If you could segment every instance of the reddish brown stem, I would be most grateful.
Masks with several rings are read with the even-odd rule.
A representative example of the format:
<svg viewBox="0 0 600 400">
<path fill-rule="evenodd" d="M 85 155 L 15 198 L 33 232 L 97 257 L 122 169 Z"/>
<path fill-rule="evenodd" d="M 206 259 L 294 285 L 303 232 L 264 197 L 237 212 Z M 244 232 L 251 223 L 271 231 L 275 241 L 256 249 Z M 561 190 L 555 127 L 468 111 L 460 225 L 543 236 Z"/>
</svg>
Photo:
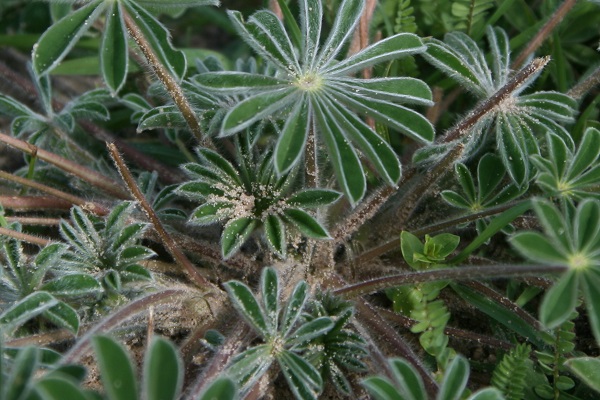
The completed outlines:
<svg viewBox="0 0 600 400">
<path fill-rule="evenodd" d="M 73 204 L 70 202 L 50 196 L 0 196 L 0 204 L 6 209 L 10 209 L 16 211 L 26 211 L 47 209 L 56 210 L 69 210 Z"/>
<path fill-rule="evenodd" d="M 34 155 L 39 159 L 54 165 L 66 172 L 71 174 L 79 178 L 93 186 L 101 189 L 107 193 L 119 199 L 129 199 L 130 197 L 126 190 L 112 179 L 86 167 L 47 151 L 39 148 L 36 146 L 26 142 L 1 133 L 0 134 L 0 141 L 27 154 Z"/>
<path fill-rule="evenodd" d="M 155 230 L 158 234 L 169 252 L 186 273 L 191 280 L 198 286 L 202 288 L 215 288 L 204 276 L 199 273 L 195 267 L 182 251 L 178 245 L 167 232 L 151 205 L 148 202 L 138 186 L 114 144 L 107 144 L 109 152 L 118 170 L 133 196 L 140 204 L 142 208 L 153 225 Z"/>
<path fill-rule="evenodd" d="M 1 227 L 0 228 L 0 235 L 5 236 L 11 237 L 18 240 L 38 245 L 43 247 L 47 245 L 52 241 L 32 235 L 24 233 Z"/>
<path fill-rule="evenodd" d="M 572 8 L 576 4 L 577 0 L 565 0 L 555 11 L 549 19 L 516 58 L 511 65 L 512 70 L 513 69 L 519 68 L 528 57 L 537 50 L 550 35 L 556 27 L 563 19 L 565 16 Z"/>
</svg>

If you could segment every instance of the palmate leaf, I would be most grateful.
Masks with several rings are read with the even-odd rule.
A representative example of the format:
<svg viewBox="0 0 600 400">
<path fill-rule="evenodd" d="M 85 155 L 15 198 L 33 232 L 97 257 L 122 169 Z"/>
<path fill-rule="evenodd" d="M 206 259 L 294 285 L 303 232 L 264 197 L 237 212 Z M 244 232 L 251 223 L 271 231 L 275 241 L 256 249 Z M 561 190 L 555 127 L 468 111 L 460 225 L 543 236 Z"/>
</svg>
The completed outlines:
<svg viewBox="0 0 600 400">
<path fill-rule="evenodd" d="M 416 35 L 404 33 L 393 36 L 372 45 L 346 59 L 337 60 L 358 22 L 364 6 L 364 0 L 346 0 L 342 1 L 328 38 L 321 40 L 322 5 L 302 0 L 300 4 L 300 27 L 304 40 L 292 39 L 299 29 L 293 20 L 283 23 L 270 11 L 259 11 L 244 21 L 240 13 L 230 11 L 229 16 L 236 29 L 247 43 L 276 69 L 276 77 L 224 72 L 206 72 L 192 78 L 198 89 L 226 96 L 236 93 L 243 93 L 250 97 L 240 100 L 228 110 L 221 127 L 221 136 L 237 133 L 265 119 L 281 119 L 283 127 L 276 144 L 274 160 L 277 174 L 281 176 L 294 168 L 302 158 L 308 134 L 312 128 L 326 144 L 338 182 L 353 206 L 363 197 L 365 190 L 362 167 L 354 146 L 359 148 L 388 184 L 395 185 L 400 178 L 400 168 L 397 156 L 388 144 L 353 112 L 370 117 L 423 143 L 429 143 L 434 137 L 433 126 L 424 118 L 403 104 L 431 105 L 431 93 L 422 81 L 406 78 L 384 79 L 360 80 L 349 75 L 378 63 L 425 51 L 425 46 Z M 285 3 L 281 9 L 290 14 Z M 333 112 L 330 103 L 338 107 Z M 294 51 L 292 43 L 300 46 Z M 285 29 L 286 25 L 290 31 L 290 36 Z"/>
</svg>

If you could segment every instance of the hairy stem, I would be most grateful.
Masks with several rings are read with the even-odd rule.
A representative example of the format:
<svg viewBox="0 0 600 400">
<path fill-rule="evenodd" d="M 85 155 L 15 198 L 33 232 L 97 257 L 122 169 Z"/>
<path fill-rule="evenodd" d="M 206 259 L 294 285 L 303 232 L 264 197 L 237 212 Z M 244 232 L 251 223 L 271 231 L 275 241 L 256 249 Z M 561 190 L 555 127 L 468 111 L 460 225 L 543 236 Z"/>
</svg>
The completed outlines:
<svg viewBox="0 0 600 400">
<path fill-rule="evenodd" d="M 38 211 L 43 209 L 50 210 L 70 210 L 72 203 L 64 200 L 49 196 L 0 196 L 0 203 L 5 209 L 9 209 L 17 211 L 32 211 L 30 210 Z"/>
<path fill-rule="evenodd" d="M 475 125 L 478 122 L 505 100 L 512 95 L 513 92 L 521 87 L 530 77 L 543 69 L 550 61 L 550 57 L 535 58 L 525 67 L 518 72 L 501 88 L 495 93 L 477 106 L 463 119 L 441 138 L 441 143 L 448 143 L 453 141 L 468 134 Z"/>
<path fill-rule="evenodd" d="M 348 298 L 359 296 L 376 292 L 388 288 L 409 284 L 413 284 L 445 280 L 465 280 L 521 277 L 529 275 L 535 275 L 555 273 L 554 274 L 565 272 L 567 268 L 563 266 L 533 265 L 494 265 L 492 266 L 468 266 L 426 271 L 411 272 L 379 278 L 344 287 L 334 290 L 334 294 Z"/>
<path fill-rule="evenodd" d="M 164 227 L 155 212 L 142 193 L 114 144 L 107 144 L 109 152 L 120 174 L 130 190 L 132 195 L 139 203 L 153 225 L 155 230 L 158 234 L 169 252 L 186 273 L 192 282 L 202 288 L 213 288 L 214 286 L 203 276 L 197 271 L 195 267 L 182 251 L 175 241 L 173 240 Z"/>
<path fill-rule="evenodd" d="M 139 48 L 157 77 L 161 82 L 182 114 L 192 133 L 203 147 L 213 147 L 208 137 L 202 133 L 198 119 L 182 89 L 182 88 L 176 80 L 162 64 L 152 48 L 130 15 L 123 9 L 124 22 L 131 37 Z"/>
<path fill-rule="evenodd" d="M 112 179 L 86 167 L 26 142 L 12 137 L 0 132 L 0 142 L 4 142 L 8 145 L 25 153 L 36 157 L 55 166 L 68 173 L 73 175 L 113 196 L 119 199 L 129 199 L 130 197 L 126 190 L 120 185 L 115 183 Z"/>
<path fill-rule="evenodd" d="M 17 176 L 0 170 L 0 178 L 9 181 L 44 192 L 75 205 L 79 206 L 97 215 L 105 215 L 109 213 L 109 210 L 105 207 L 97 203 L 91 202 L 79 197 L 48 186 L 35 181 Z"/>
<path fill-rule="evenodd" d="M 52 242 L 47 239 L 41 238 L 36 236 L 13 230 L 2 227 L 0 227 L 0 236 L 6 236 L 11 237 L 18 240 L 33 244 L 38 245 L 43 247 Z"/>
<path fill-rule="evenodd" d="M 541 29 L 537 33 L 511 64 L 511 68 L 514 69 L 519 68 L 528 57 L 540 47 L 547 37 L 551 34 L 558 24 L 562 21 L 565 16 L 572 8 L 576 4 L 577 0 L 565 0 L 555 11 Z"/>
<path fill-rule="evenodd" d="M 566 94 L 576 100 L 580 100 L 591 90 L 596 86 L 600 85 L 600 66 L 595 69 L 595 71 L 582 81 L 577 84 L 568 91 Z"/>
<path fill-rule="evenodd" d="M 5 219 L 9 222 L 18 222 L 23 225 L 34 226 L 58 226 L 61 220 L 56 218 L 34 217 L 16 217 L 10 216 Z M 0 205 L 2 202 L 0 199 Z"/>
<path fill-rule="evenodd" d="M 149 307 L 172 300 L 177 296 L 185 294 L 189 290 L 181 289 L 168 289 L 158 292 L 156 292 L 131 302 L 126 305 L 118 311 L 113 313 L 103 320 L 88 330 L 65 355 L 58 363 L 64 365 L 76 363 L 79 359 L 85 355 L 90 346 L 90 341 L 93 336 L 101 332 L 108 332 L 120 324 L 140 313 L 148 310 Z"/>
</svg>

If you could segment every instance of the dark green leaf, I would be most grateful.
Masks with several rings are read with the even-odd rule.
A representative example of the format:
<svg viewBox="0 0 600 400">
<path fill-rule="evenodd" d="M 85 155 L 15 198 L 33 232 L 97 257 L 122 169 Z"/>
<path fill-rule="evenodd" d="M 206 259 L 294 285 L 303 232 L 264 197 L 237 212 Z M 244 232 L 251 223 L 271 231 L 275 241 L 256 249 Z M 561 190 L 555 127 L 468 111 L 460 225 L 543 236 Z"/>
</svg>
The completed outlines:
<svg viewBox="0 0 600 400">
<path fill-rule="evenodd" d="M 280 88 L 285 85 L 289 85 L 289 81 L 273 77 L 266 75 L 243 72 L 231 71 L 220 71 L 216 72 L 208 72 L 197 75 L 192 78 L 193 82 L 212 91 L 224 94 L 238 95 L 243 94 L 250 94 Z"/>
<path fill-rule="evenodd" d="M 170 43 L 169 34 L 165 27 L 151 14 L 135 2 L 129 0 L 121 2 L 127 10 L 156 54 L 163 66 L 167 68 L 174 77 L 179 80 L 185 75 L 186 67 L 186 58 L 182 51 L 174 49 Z"/>
<path fill-rule="evenodd" d="M 206 203 L 200 206 L 194 210 L 190 218 L 190 222 L 199 225 L 209 225 L 214 223 L 223 221 L 231 216 L 232 211 L 231 204 L 226 202 L 221 202 L 217 203 Z"/>
<path fill-rule="evenodd" d="M 286 256 L 286 248 L 287 244 L 286 239 L 285 227 L 280 217 L 276 215 L 268 215 L 263 222 L 264 226 L 265 234 L 268 243 L 271 249 L 280 257 L 285 258 Z"/>
<path fill-rule="evenodd" d="M 221 246 L 223 258 L 226 259 L 233 255 L 242 245 L 247 240 L 258 225 L 258 221 L 250 217 L 243 217 L 228 221 L 221 235 Z"/>
<path fill-rule="evenodd" d="M 525 257 L 536 262 L 547 264 L 555 264 L 564 265 L 568 263 L 560 249 L 557 249 L 555 243 L 549 241 L 546 237 L 537 232 L 518 232 L 510 238 L 510 242 L 515 249 Z"/>
<path fill-rule="evenodd" d="M 163 338 L 157 337 L 152 342 L 145 357 L 144 364 L 144 375 L 143 379 L 144 385 L 144 398 L 150 400 L 178 400 L 183 383 L 183 365 L 175 347 L 171 342 Z"/>
<path fill-rule="evenodd" d="M 88 398 L 79 387 L 78 387 L 70 380 L 63 377 L 45 377 L 35 384 L 35 390 L 41 395 L 44 400 L 87 400 Z"/>
<path fill-rule="evenodd" d="M 279 307 L 279 300 L 280 292 L 278 278 L 276 270 L 270 267 L 268 267 L 263 269 L 261 276 L 261 282 L 262 298 L 266 315 L 266 322 L 269 326 L 269 330 L 273 332 L 277 331 L 278 327 Z"/>
<path fill-rule="evenodd" d="M 364 380 L 362 384 L 367 390 L 372 397 L 376 400 L 413 400 L 399 393 L 398 389 L 386 378 L 375 376 L 377 377 L 370 377 Z"/>
<path fill-rule="evenodd" d="M 187 127 L 186 122 L 182 114 L 176 106 L 163 106 L 161 107 L 156 107 L 151 109 L 141 116 L 137 129 L 138 133 L 145 130 L 156 129 L 182 129 Z"/>
<path fill-rule="evenodd" d="M 25 396 L 29 390 L 34 373 L 38 367 L 39 359 L 39 352 L 34 346 L 29 346 L 21 350 L 20 350 L 12 366 L 12 371 L 6 382 L 6 387 L 1 389 L 7 390 L 5 400 L 19 400 Z M 1 354 L 2 358 L 4 358 L 4 354 Z"/>
<path fill-rule="evenodd" d="M 302 210 L 293 208 L 284 210 L 284 216 L 291 221 L 300 232 L 310 238 L 322 239 L 326 239 L 330 238 L 329 234 L 326 230 L 316 219 L 306 212 Z"/>
<path fill-rule="evenodd" d="M 321 317 L 315 319 L 300 326 L 287 340 L 287 344 L 293 347 L 300 346 L 320 336 L 324 335 L 334 327 L 334 323 L 330 317 Z"/>
<path fill-rule="evenodd" d="M 119 2 L 113 2 L 106 14 L 106 18 L 100 53 L 100 61 L 102 73 L 104 79 L 111 91 L 115 94 L 119 91 L 125 82 L 127 76 L 128 62 L 128 54 L 127 37 L 124 24 L 123 17 L 121 13 L 121 7 Z"/>
<path fill-rule="evenodd" d="M 338 192 L 333 190 L 323 189 L 304 189 L 295 193 L 286 200 L 286 204 L 303 208 L 314 208 L 331 204 L 337 201 L 342 195 Z"/>
<path fill-rule="evenodd" d="M 274 360 L 271 346 L 265 344 L 249 348 L 234 358 L 233 364 L 228 368 L 228 375 L 241 387 L 240 391 L 247 387 L 251 387 L 269 368 Z"/>
<path fill-rule="evenodd" d="M 580 279 L 584 295 L 585 303 L 588 313 L 588 317 L 592 331 L 596 340 L 596 343 L 600 343 L 600 274 L 597 269 L 591 269 L 586 271 L 582 271 Z"/>
<path fill-rule="evenodd" d="M 138 393 L 136 384 L 137 380 L 134 372 L 134 368 L 123 346 L 108 336 L 97 336 L 92 339 L 103 384 L 109 400 L 126 400 L 137 399 Z"/>
<path fill-rule="evenodd" d="M 310 122 L 308 108 L 309 103 L 304 95 L 290 113 L 282 130 L 281 135 L 278 140 L 275 149 L 274 162 L 277 173 L 281 175 L 286 173 L 299 162 L 305 148 L 310 128 Z"/>
<path fill-rule="evenodd" d="M 238 392 L 234 382 L 227 378 L 220 378 L 211 383 L 210 386 L 200 395 L 198 400 L 233 400 L 238 399 Z"/>
<path fill-rule="evenodd" d="M 272 332 L 267 322 L 267 319 L 256 298 L 248 287 L 244 284 L 238 281 L 230 281 L 224 284 L 224 285 L 234 306 L 241 314 L 248 323 L 264 338 L 269 337 Z"/>
<path fill-rule="evenodd" d="M 77 334 L 80 322 L 79 317 L 75 309 L 63 302 L 59 302 L 55 305 L 42 313 L 43 316 L 59 327 L 67 329 L 76 334 Z"/>
<path fill-rule="evenodd" d="M 335 58 L 342 49 L 343 46 L 354 30 L 359 20 L 365 5 L 364 0 L 348 0 L 342 2 L 337 10 L 336 16 L 328 38 L 325 43 L 321 48 L 314 64 L 319 68 L 325 68 L 334 63 Z"/>
<path fill-rule="evenodd" d="M 6 331 L 10 331 L 47 310 L 57 305 L 59 301 L 50 294 L 42 291 L 38 291 L 29 295 L 7 309 L 0 315 L 0 327 Z"/>
<path fill-rule="evenodd" d="M 321 376 L 315 368 L 302 357 L 290 351 L 284 350 L 277 357 L 279 364 L 291 390 L 299 399 L 317 399 L 319 393 L 322 387 L 323 383 Z"/>
<path fill-rule="evenodd" d="M 302 312 L 304 305 L 308 299 L 309 291 L 308 284 L 304 281 L 300 281 L 295 287 L 288 300 L 281 325 L 280 333 L 285 337 L 288 336 Z"/>
<path fill-rule="evenodd" d="M 570 271 L 563 275 L 560 279 L 546 294 L 543 299 L 540 308 L 540 320 L 547 328 L 553 328 L 559 325 L 568 319 L 569 315 L 574 311 L 577 301 L 579 282 L 579 274 L 575 271 Z"/>
<path fill-rule="evenodd" d="M 359 79 L 344 77 L 330 79 L 337 85 L 342 86 L 360 95 L 376 99 L 400 103 L 416 104 L 430 106 L 432 105 L 432 93 L 427 84 L 418 79 L 406 77 L 397 77 L 365 79 Z"/>
</svg>

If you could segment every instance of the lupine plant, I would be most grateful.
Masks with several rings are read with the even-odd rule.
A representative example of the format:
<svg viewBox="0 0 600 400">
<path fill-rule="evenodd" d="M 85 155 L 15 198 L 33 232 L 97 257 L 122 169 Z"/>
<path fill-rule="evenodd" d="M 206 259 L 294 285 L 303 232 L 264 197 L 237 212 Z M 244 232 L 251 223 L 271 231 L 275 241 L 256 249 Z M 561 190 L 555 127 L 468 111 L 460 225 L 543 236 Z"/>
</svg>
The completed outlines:
<svg viewBox="0 0 600 400">
<path fill-rule="evenodd" d="M 0 399 L 231 399 L 252 398 L 495 399 L 591 399 L 600 394 L 600 222 L 599 1 L 496 2 L 488 0 L 297 0 L 229 1 L 227 11 L 214 0 L 7 0 L 0 3 L 0 349 Z"/>
</svg>

